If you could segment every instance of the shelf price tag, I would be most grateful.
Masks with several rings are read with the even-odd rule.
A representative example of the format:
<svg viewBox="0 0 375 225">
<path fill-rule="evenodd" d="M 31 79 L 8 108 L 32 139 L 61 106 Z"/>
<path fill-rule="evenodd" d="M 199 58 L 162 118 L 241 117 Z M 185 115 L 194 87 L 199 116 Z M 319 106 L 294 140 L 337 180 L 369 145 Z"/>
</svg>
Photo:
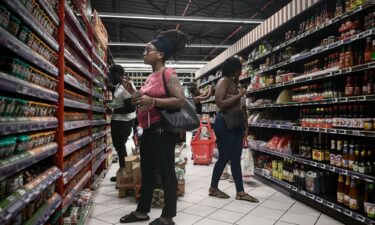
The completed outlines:
<svg viewBox="0 0 375 225">
<path fill-rule="evenodd" d="M 317 197 L 316 200 L 317 202 L 322 203 L 323 203 L 323 199 L 319 197 Z"/>
<path fill-rule="evenodd" d="M 346 209 L 345 209 L 344 213 L 349 216 L 352 216 L 353 213 L 350 211 Z"/>
</svg>

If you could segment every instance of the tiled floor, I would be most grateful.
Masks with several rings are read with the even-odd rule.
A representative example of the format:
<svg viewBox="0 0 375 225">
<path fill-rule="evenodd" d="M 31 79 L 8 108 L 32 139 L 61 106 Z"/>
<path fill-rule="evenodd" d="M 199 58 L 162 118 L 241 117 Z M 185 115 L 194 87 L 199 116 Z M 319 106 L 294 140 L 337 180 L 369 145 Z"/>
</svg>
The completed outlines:
<svg viewBox="0 0 375 225">
<path fill-rule="evenodd" d="M 234 199 L 235 193 L 234 183 L 222 180 L 218 186 L 232 197 L 229 199 L 219 199 L 208 196 L 208 191 L 213 165 L 207 166 L 194 166 L 190 161 L 187 167 L 187 172 L 185 176 L 186 184 L 186 194 L 178 199 L 178 211 L 177 215 L 174 219 L 177 225 L 226 225 L 230 224 L 245 225 L 253 224 L 256 225 L 289 225 L 293 224 L 310 225 L 335 225 L 342 224 L 333 219 L 308 206 L 296 201 L 288 196 L 271 187 L 264 184 L 255 179 L 245 182 L 245 191 L 258 198 L 261 202 L 257 204 L 240 201 Z M 115 183 L 110 182 L 109 178 L 115 175 L 118 167 L 118 163 L 114 163 L 99 187 L 97 196 L 89 219 L 86 225 L 100 225 L 119 224 L 119 218 L 136 209 L 136 203 L 133 197 L 129 197 L 121 199 L 117 197 L 118 193 L 115 187 Z M 161 209 L 151 209 L 150 218 L 155 218 L 159 217 L 161 213 Z M 186 156 L 190 156 L 190 151 L 187 147 L 182 154 Z M 148 224 L 148 222 L 132 223 L 133 224 Z"/>
</svg>

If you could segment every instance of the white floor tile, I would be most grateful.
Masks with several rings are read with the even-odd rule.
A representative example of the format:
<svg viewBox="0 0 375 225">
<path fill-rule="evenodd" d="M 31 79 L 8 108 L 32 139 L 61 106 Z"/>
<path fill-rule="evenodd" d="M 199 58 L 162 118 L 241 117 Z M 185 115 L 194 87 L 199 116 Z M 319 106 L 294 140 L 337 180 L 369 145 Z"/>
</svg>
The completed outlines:
<svg viewBox="0 0 375 225">
<path fill-rule="evenodd" d="M 236 224 L 241 225 L 247 225 L 251 224 L 258 225 L 273 225 L 276 221 L 277 220 L 269 219 L 268 219 L 251 215 L 248 215 L 242 218 L 238 221 L 237 220 Z"/>
<path fill-rule="evenodd" d="M 296 225 L 293 223 L 291 223 L 279 221 L 274 224 L 276 225 Z"/>
<path fill-rule="evenodd" d="M 118 209 L 123 207 L 125 206 L 132 205 L 132 204 L 136 205 L 136 201 L 135 201 L 134 197 L 121 198 L 113 197 L 112 199 L 103 203 L 100 203 L 100 204 L 114 209 Z"/>
<path fill-rule="evenodd" d="M 344 224 L 324 214 L 321 214 L 321 215 L 316 223 L 316 225 L 342 225 Z"/>
<path fill-rule="evenodd" d="M 251 215 L 256 216 L 273 220 L 277 220 L 286 212 L 284 211 L 273 209 L 266 208 L 259 206 L 250 212 L 249 215 Z"/>
<path fill-rule="evenodd" d="M 282 202 L 271 200 L 268 200 L 264 201 L 261 205 L 262 207 L 274 209 L 286 211 L 287 210 L 291 207 L 293 203 L 289 202 Z"/>
<path fill-rule="evenodd" d="M 91 213 L 90 216 L 92 217 L 96 217 L 113 210 L 115 209 L 109 207 L 98 204 L 94 204 L 92 207 Z"/>
<path fill-rule="evenodd" d="M 285 213 L 280 219 L 280 221 L 286 222 L 303 225 L 314 225 L 318 218 L 317 216 L 313 216 L 307 215 L 297 214 L 289 212 Z"/>
<path fill-rule="evenodd" d="M 229 211 L 222 209 L 220 209 L 218 210 L 212 214 L 208 216 L 209 218 L 225 222 L 234 224 L 236 222 L 242 218 L 246 214 L 230 211 Z"/>
<path fill-rule="evenodd" d="M 246 202 L 242 201 L 233 201 L 225 205 L 222 209 L 224 209 L 230 211 L 242 213 L 248 213 L 256 207 L 257 206 L 253 203 Z"/>
<path fill-rule="evenodd" d="M 233 223 L 228 223 L 221 221 L 216 220 L 208 218 L 203 218 L 205 219 L 201 220 L 194 224 L 195 225 L 228 225 Z"/>
<path fill-rule="evenodd" d="M 269 199 L 271 200 L 283 202 L 288 202 L 293 203 L 297 201 L 292 198 L 280 192 L 278 192 L 276 193 L 272 196 Z"/>
<path fill-rule="evenodd" d="M 192 203 L 183 201 L 179 199 L 177 202 L 177 212 L 183 211 L 185 209 L 189 207 L 195 205 Z"/>
<path fill-rule="evenodd" d="M 97 194 L 97 195 L 94 200 L 94 203 L 98 203 L 100 204 L 108 201 L 113 200 L 113 197 L 106 195 L 101 194 Z"/>
<path fill-rule="evenodd" d="M 180 197 L 180 200 L 187 202 L 193 203 L 197 203 L 202 201 L 208 198 L 208 194 L 207 196 L 194 195 L 190 193 L 188 194 L 186 194 L 182 197 Z"/>
<path fill-rule="evenodd" d="M 191 225 L 204 218 L 202 217 L 185 213 L 181 212 L 180 213 L 179 212 L 175 218 L 174 217 L 174 222 L 179 225 Z"/>
<path fill-rule="evenodd" d="M 217 208 L 221 208 L 225 205 L 233 201 L 233 198 L 226 199 L 222 199 L 214 197 L 210 197 L 198 203 L 201 205 L 203 205 Z"/>
<path fill-rule="evenodd" d="M 86 224 L 87 225 L 109 225 L 112 223 L 108 223 L 94 218 L 88 218 L 88 220 Z"/>
<path fill-rule="evenodd" d="M 287 211 L 289 212 L 299 214 L 305 215 L 316 216 L 316 217 L 320 215 L 321 213 L 313 208 L 310 207 L 302 203 L 298 202 L 297 202 Z"/>
<path fill-rule="evenodd" d="M 120 218 L 131 212 L 130 210 L 118 209 L 119 210 L 114 210 L 100 215 L 95 217 L 96 219 L 100 219 L 102 221 L 109 222 L 107 223 L 114 224 L 119 223 Z"/>
<path fill-rule="evenodd" d="M 183 210 L 183 212 L 194 215 L 201 216 L 201 217 L 205 217 L 217 210 L 219 209 L 207 206 L 201 205 L 196 204 Z"/>
</svg>

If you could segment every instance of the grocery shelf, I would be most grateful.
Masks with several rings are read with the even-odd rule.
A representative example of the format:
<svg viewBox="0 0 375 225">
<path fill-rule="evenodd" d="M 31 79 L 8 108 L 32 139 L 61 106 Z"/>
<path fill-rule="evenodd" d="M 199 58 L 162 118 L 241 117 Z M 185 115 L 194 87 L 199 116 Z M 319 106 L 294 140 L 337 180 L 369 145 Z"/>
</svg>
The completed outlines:
<svg viewBox="0 0 375 225">
<path fill-rule="evenodd" d="M 93 120 L 92 123 L 93 126 L 95 126 L 107 124 L 107 121 L 105 120 Z"/>
<path fill-rule="evenodd" d="M 97 161 L 95 163 L 93 166 L 93 174 L 95 174 L 95 173 L 104 160 L 107 158 L 107 154 L 103 154 L 101 158 Z"/>
<path fill-rule="evenodd" d="M 82 46 L 75 36 L 69 28 L 67 25 L 65 28 L 65 36 L 67 37 L 66 39 L 70 41 L 71 44 L 72 42 L 72 47 L 75 47 L 76 52 L 80 54 L 81 56 L 86 62 L 91 63 L 92 61 L 89 55 L 85 49 Z"/>
<path fill-rule="evenodd" d="M 82 138 L 78 140 L 68 144 L 64 146 L 63 151 L 63 157 L 67 157 L 66 156 L 83 147 L 90 143 L 92 140 L 92 138 L 88 136 L 83 138 Z"/>
<path fill-rule="evenodd" d="M 102 65 L 107 69 L 108 69 L 107 65 L 103 60 L 95 51 L 94 49 L 93 51 L 93 55 L 96 59 L 99 63 L 100 61 L 101 66 Z"/>
<path fill-rule="evenodd" d="M 20 117 L 15 119 L 10 117 L 5 119 L 9 119 L 9 121 L 1 121 L 0 124 L 0 135 L 4 135 L 20 133 L 32 131 L 42 130 L 46 129 L 55 128 L 58 126 L 58 121 L 56 117 Z"/>
<path fill-rule="evenodd" d="M 106 109 L 101 107 L 93 106 L 92 107 L 92 111 L 105 113 L 106 111 Z"/>
<path fill-rule="evenodd" d="M 92 159 L 93 159 L 101 152 L 105 149 L 106 149 L 107 145 L 103 143 L 103 144 L 92 151 Z"/>
<path fill-rule="evenodd" d="M 91 95 L 91 90 L 88 88 L 82 85 L 78 82 L 69 76 L 65 75 L 64 78 L 65 83 L 66 83 L 76 88 L 77 89 L 82 91 L 83 92 Z"/>
<path fill-rule="evenodd" d="M 213 82 L 215 82 L 221 78 L 223 76 L 218 76 L 220 77 L 216 77 L 215 79 L 208 81 L 205 82 L 199 85 L 198 84 L 198 88 L 202 87 Z"/>
<path fill-rule="evenodd" d="M 28 27 L 32 30 L 55 51 L 59 51 L 59 45 L 57 42 L 47 31 L 36 19 L 25 7 L 22 3 L 21 1 L 7 0 L 3 0 L 3 1 L 12 11 L 14 13 L 21 19 L 23 23 L 27 24 Z"/>
<path fill-rule="evenodd" d="M 79 193 L 90 179 L 92 174 L 90 170 L 89 172 L 84 175 L 84 176 L 76 185 L 67 195 L 63 200 L 62 205 L 63 209 L 62 210 L 62 214 L 66 213 L 65 212 L 69 207 L 73 201 L 74 199 Z"/>
<path fill-rule="evenodd" d="M 336 42 L 325 46 L 320 46 L 310 50 L 309 52 L 305 52 L 294 55 L 289 59 L 279 63 L 275 65 L 273 65 L 265 69 L 260 70 L 255 72 L 257 74 L 261 73 L 260 74 L 272 71 L 283 67 L 303 60 L 331 50 L 338 48 L 353 42 L 359 40 L 365 39 L 366 37 L 371 36 L 375 34 L 375 28 L 369 30 L 367 30 L 358 34 L 354 35 L 353 36 Z"/>
<path fill-rule="evenodd" d="M 56 102 L 58 101 L 58 93 L 55 91 L 50 90 L 45 88 L 20 79 L 6 73 L 0 72 L 0 89 L 16 93 L 30 96 L 35 97 L 42 99 L 51 101 Z"/>
<path fill-rule="evenodd" d="M 83 120 L 81 121 L 76 121 L 64 122 L 64 131 L 66 131 L 70 130 L 84 127 L 89 126 L 91 125 L 91 121 L 89 120 Z"/>
<path fill-rule="evenodd" d="M 108 133 L 106 131 L 102 131 L 94 134 L 92 134 L 92 141 L 94 141 L 106 135 Z"/>
<path fill-rule="evenodd" d="M 96 195 L 95 193 L 92 193 L 90 198 L 84 209 L 82 210 L 80 214 L 80 218 L 78 222 L 77 221 L 77 225 L 85 225 L 87 221 L 89 216 L 91 213 L 92 206 L 94 205 L 94 202 Z"/>
<path fill-rule="evenodd" d="M 43 146 L 35 148 L 29 151 L 16 155 L 9 157 L 6 159 L 0 161 L 0 180 L 2 180 L 7 177 L 12 175 L 22 170 L 27 167 L 32 165 L 56 153 L 58 147 L 57 143 L 53 142 Z"/>
<path fill-rule="evenodd" d="M 11 195 L 4 199 L 0 203 L 1 207 L 0 216 L 0 224 L 6 224 L 10 219 L 14 217 L 40 194 L 60 177 L 63 173 L 56 167 L 54 166 L 49 169 L 43 173 L 15 192 Z"/>
<path fill-rule="evenodd" d="M 347 135 L 363 137 L 375 137 L 375 131 L 355 130 L 346 129 L 326 128 L 321 128 L 305 127 L 289 125 L 264 123 L 250 123 L 249 126 L 252 127 L 270 128 L 275 129 L 290 130 L 297 131 L 314 132 L 325 133 L 334 134 Z"/>
<path fill-rule="evenodd" d="M 78 70 L 80 74 L 85 76 L 91 79 L 94 79 L 90 72 L 88 72 L 86 68 L 85 68 L 81 65 L 80 65 L 78 60 L 75 60 L 74 56 L 66 49 L 65 50 L 65 58 L 67 59 L 66 61 L 70 63 L 72 65 Z"/>
<path fill-rule="evenodd" d="M 86 45 L 91 47 L 92 45 L 92 43 L 87 35 L 87 34 L 81 26 L 78 20 L 74 14 L 72 10 L 68 5 L 66 1 L 65 4 L 65 12 L 66 18 L 69 18 L 74 25 L 77 30 L 78 31 L 73 33 L 78 33 L 80 34 L 82 39 L 85 41 Z"/>
<path fill-rule="evenodd" d="M 362 95 L 358 96 L 348 97 L 330 98 L 321 100 L 314 101 L 298 102 L 293 102 L 278 104 L 264 104 L 257 106 L 252 106 L 247 108 L 248 110 L 259 109 L 277 108 L 286 107 L 293 107 L 308 106 L 317 105 L 330 104 L 349 103 L 358 102 L 375 101 L 375 95 Z"/>
<path fill-rule="evenodd" d="M 87 155 L 80 160 L 70 168 L 63 173 L 63 182 L 65 186 L 75 175 L 81 171 L 83 167 L 87 165 L 91 160 L 92 156 L 91 153 L 88 153 Z"/>
<path fill-rule="evenodd" d="M 60 195 L 56 193 L 54 193 L 47 201 L 46 203 L 45 203 L 35 212 L 33 217 L 24 223 L 22 224 L 32 225 L 36 225 L 45 224 L 49 218 L 50 218 L 60 205 L 62 201 L 62 199 Z"/>
<path fill-rule="evenodd" d="M 4 29 L 5 28 L 0 27 L 0 43 L 2 43 L 2 46 L 9 50 L 13 53 L 20 56 L 35 65 L 42 70 L 47 72 L 52 75 L 57 77 L 58 75 L 58 68 L 51 63 L 49 62 L 40 55 L 36 53 L 29 47 L 23 43 Z M 10 2 L 14 1 L 8 0 L 6 1 Z"/>
<path fill-rule="evenodd" d="M 92 66 L 93 64 L 93 66 L 104 79 L 108 79 L 108 78 L 102 70 L 93 62 Z"/>
<path fill-rule="evenodd" d="M 282 43 L 263 54 L 251 60 L 249 60 L 244 64 L 250 64 L 265 58 L 267 56 L 280 50 L 301 40 L 306 38 L 315 33 L 320 32 L 325 29 L 331 26 L 332 25 L 336 24 L 353 15 L 366 9 L 374 5 L 375 1 L 368 1 L 362 5 L 355 8 L 348 12 L 346 12 L 322 24 L 321 25 L 307 31 L 289 40 Z"/>
<path fill-rule="evenodd" d="M 49 3 L 49 1 L 45 0 L 38 0 L 39 4 L 44 10 L 54 24 L 58 27 L 60 23 L 60 20 L 58 16 L 52 7 Z"/>
<path fill-rule="evenodd" d="M 98 79 L 94 78 L 93 79 L 93 83 L 99 87 L 103 88 L 104 86 Z"/>
<path fill-rule="evenodd" d="M 314 74 L 305 74 L 302 78 L 298 77 L 291 81 L 279 83 L 276 84 L 271 86 L 258 89 L 255 90 L 247 91 L 247 94 L 258 93 L 266 91 L 272 90 L 298 85 L 317 80 L 339 76 L 362 71 L 375 68 L 375 62 L 369 62 L 371 63 L 367 63 L 347 68 L 342 69 L 334 70 L 333 71 L 329 69 L 321 72 L 320 74 L 312 76 Z M 246 77 L 245 79 L 239 81 L 243 81 L 247 79 Z"/>
<path fill-rule="evenodd" d="M 263 174 L 260 169 L 255 169 L 255 174 L 260 177 L 265 178 L 272 181 L 277 184 L 293 193 L 297 193 L 305 197 L 310 201 L 314 201 L 314 202 L 328 207 L 342 214 L 344 214 L 355 220 L 364 224 L 375 225 L 375 221 L 365 217 L 346 208 L 315 195 L 303 190 L 300 190 L 296 187 L 286 182 L 277 179 L 271 176 Z"/>
<path fill-rule="evenodd" d="M 92 93 L 93 96 L 99 99 L 105 100 L 105 97 L 101 94 L 100 94 L 97 92 L 93 90 Z"/>
<path fill-rule="evenodd" d="M 259 147 L 256 143 L 249 143 L 250 145 L 250 149 L 252 150 L 261 152 L 273 155 L 284 158 L 287 158 L 297 162 L 305 164 L 314 167 L 322 169 L 340 174 L 352 176 L 364 180 L 372 182 L 375 182 L 375 177 L 370 175 L 360 173 L 330 165 L 306 159 L 293 155 L 287 154 L 280 152 L 271 150 L 263 147 Z"/>
<path fill-rule="evenodd" d="M 64 105 L 65 107 L 69 107 L 79 109 L 87 109 L 87 110 L 91 108 L 91 106 L 90 105 L 85 103 L 79 102 L 65 98 L 64 99 Z"/>
</svg>

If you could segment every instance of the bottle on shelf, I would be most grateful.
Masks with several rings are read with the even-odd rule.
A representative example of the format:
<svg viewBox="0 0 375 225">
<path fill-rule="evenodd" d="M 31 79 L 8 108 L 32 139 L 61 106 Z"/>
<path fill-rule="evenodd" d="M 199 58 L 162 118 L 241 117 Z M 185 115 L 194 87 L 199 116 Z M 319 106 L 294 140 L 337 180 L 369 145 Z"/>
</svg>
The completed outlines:
<svg viewBox="0 0 375 225">
<path fill-rule="evenodd" d="M 368 167 L 367 160 L 368 160 L 366 156 L 367 154 L 366 150 L 364 146 L 365 145 L 363 145 L 360 152 L 360 156 L 358 157 L 360 157 L 358 165 L 358 172 L 360 173 L 367 174 L 368 172 Z"/>
<path fill-rule="evenodd" d="M 370 182 L 368 182 L 366 186 L 366 189 L 364 199 L 364 210 L 368 218 L 375 219 L 375 192 L 374 183 Z"/>
<path fill-rule="evenodd" d="M 330 165 L 335 166 L 336 166 L 336 141 L 333 137 L 331 140 L 330 155 Z"/>
<path fill-rule="evenodd" d="M 342 140 L 338 139 L 340 140 L 337 140 L 336 145 L 336 166 L 338 167 L 342 167 L 343 165 L 343 157 L 342 153 L 343 155 L 342 148 Z"/>
<path fill-rule="evenodd" d="M 351 188 L 351 181 L 350 176 L 346 176 L 346 178 L 344 190 L 344 205 L 348 207 L 350 206 L 350 197 L 349 193 Z"/>
<path fill-rule="evenodd" d="M 337 188 L 337 202 L 341 204 L 344 204 L 344 191 L 345 187 L 343 175 L 340 174 L 338 179 Z"/>
<path fill-rule="evenodd" d="M 372 47 L 373 49 L 372 42 L 374 41 L 371 41 L 371 37 L 367 37 L 366 40 L 366 44 L 364 56 L 364 62 L 367 63 L 371 62 L 372 60 Z"/>
<path fill-rule="evenodd" d="M 359 193 L 360 180 L 356 178 L 353 177 L 351 180 L 349 194 L 349 199 L 350 197 L 349 203 L 349 207 L 352 211 L 357 212 L 359 212 L 361 204 L 361 199 Z"/>
<path fill-rule="evenodd" d="M 342 166 L 344 169 L 348 169 L 349 165 L 349 157 L 348 142 L 349 141 L 345 140 L 344 139 L 343 144 L 342 150 L 343 154 Z"/>
<path fill-rule="evenodd" d="M 353 165 L 356 160 L 355 155 L 355 147 L 359 148 L 358 147 L 358 145 L 355 145 L 353 140 L 351 140 L 349 145 L 348 160 L 348 166 L 349 170 L 353 170 Z"/>
</svg>

